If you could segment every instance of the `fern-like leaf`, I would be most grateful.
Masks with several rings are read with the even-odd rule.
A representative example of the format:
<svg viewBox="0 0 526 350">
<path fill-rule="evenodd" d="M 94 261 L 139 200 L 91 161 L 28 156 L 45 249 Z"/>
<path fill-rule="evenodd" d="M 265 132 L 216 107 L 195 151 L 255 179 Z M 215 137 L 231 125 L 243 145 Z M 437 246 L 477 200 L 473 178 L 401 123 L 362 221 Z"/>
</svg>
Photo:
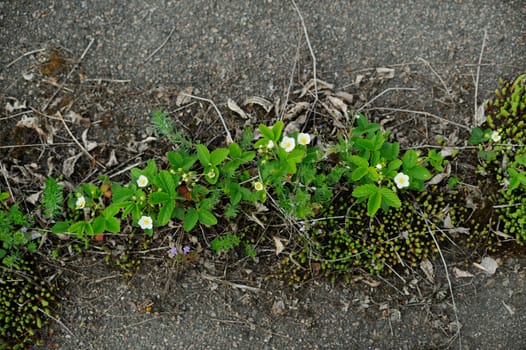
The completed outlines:
<svg viewBox="0 0 526 350">
<path fill-rule="evenodd" d="M 45 216 L 49 218 L 54 218 L 61 214 L 63 210 L 63 189 L 54 178 L 51 177 L 46 180 L 41 201 L 43 208 Z"/>
</svg>

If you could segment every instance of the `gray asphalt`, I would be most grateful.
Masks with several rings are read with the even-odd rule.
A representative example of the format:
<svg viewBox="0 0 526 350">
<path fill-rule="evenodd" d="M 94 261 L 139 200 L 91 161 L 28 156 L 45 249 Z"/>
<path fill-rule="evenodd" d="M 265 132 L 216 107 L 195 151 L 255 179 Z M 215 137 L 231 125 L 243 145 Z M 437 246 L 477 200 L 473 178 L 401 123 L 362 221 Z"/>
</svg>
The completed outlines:
<svg viewBox="0 0 526 350">
<path fill-rule="evenodd" d="M 159 87 L 194 88 L 193 93 L 224 105 L 228 96 L 238 100 L 252 95 L 283 99 L 291 79 L 296 83 L 308 80 L 312 75 L 313 64 L 298 15 L 290 1 L 213 1 L 129 0 L 43 1 L 13 0 L 0 2 L 0 85 L 4 97 L 22 95 L 16 84 L 24 70 L 33 63 L 28 55 L 8 68 L 4 67 L 27 52 L 50 47 L 59 47 L 79 58 L 94 39 L 82 60 L 81 67 L 91 79 L 131 80 L 126 84 L 145 89 Z M 310 286 L 294 291 L 278 285 L 260 282 L 261 288 L 270 288 L 262 294 L 253 294 L 191 274 L 174 283 L 157 316 L 137 312 L 135 302 L 157 297 L 166 285 L 153 278 L 157 270 L 134 281 L 135 289 L 116 279 L 78 281 L 68 287 L 72 292 L 72 301 L 66 301 L 62 321 L 72 332 L 71 336 L 60 324 L 56 327 L 60 349 L 424 349 L 444 347 L 450 334 L 445 331 L 454 319 L 447 298 L 433 310 L 418 304 L 399 305 L 396 301 L 404 298 L 388 287 L 379 291 L 362 286 L 348 287 Z M 335 0 L 331 1 L 296 1 L 305 23 L 316 59 L 317 76 L 343 89 L 365 70 L 377 67 L 409 67 L 432 84 L 451 86 L 461 81 L 475 82 L 480 59 L 478 102 L 490 96 L 499 77 L 511 78 L 526 69 L 526 1 L 413 1 Z M 526 342 L 526 317 L 524 261 L 519 260 L 493 277 L 478 276 L 475 280 L 455 281 L 463 349 L 523 349 Z M 428 61 L 438 74 L 433 73 L 420 59 Z M 390 317 L 381 318 L 385 303 Z M 436 292 L 447 292 L 446 286 L 436 286 Z M 456 339 L 451 347 L 459 347 Z"/>
</svg>

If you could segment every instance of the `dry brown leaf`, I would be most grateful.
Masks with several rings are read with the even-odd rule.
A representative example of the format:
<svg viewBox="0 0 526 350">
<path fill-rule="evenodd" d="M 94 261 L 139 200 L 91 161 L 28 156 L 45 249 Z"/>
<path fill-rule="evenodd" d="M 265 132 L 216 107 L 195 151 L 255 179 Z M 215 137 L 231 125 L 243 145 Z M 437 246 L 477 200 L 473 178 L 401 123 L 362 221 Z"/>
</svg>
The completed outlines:
<svg viewBox="0 0 526 350">
<path fill-rule="evenodd" d="M 268 207 L 263 204 L 259 202 L 258 202 L 254 203 L 254 204 L 257 213 L 266 212 L 269 210 Z"/>
<path fill-rule="evenodd" d="M 284 134 L 288 135 L 294 132 L 298 132 L 301 130 L 301 126 L 306 122 L 306 114 L 302 114 L 295 120 L 287 124 L 287 125 L 284 129 Z"/>
<path fill-rule="evenodd" d="M 474 116 L 474 126 L 481 126 L 486 120 L 484 105 L 489 101 L 487 100 L 485 101 L 477 107 L 476 112 Z"/>
<path fill-rule="evenodd" d="M 89 141 L 87 138 L 87 134 L 89 129 L 85 129 L 82 134 L 81 136 L 84 146 L 87 151 L 90 151 L 94 149 L 98 146 L 98 143 L 94 141 Z"/>
<path fill-rule="evenodd" d="M 342 112 L 344 116 L 347 116 L 347 111 L 348 107 L 343 101 L 343 100 L 337 97 L 331 96 L 327 96 L 328 99 L 333 106 L 338 110 Z"/>
<path fill-rule="evenodd" d="M 332 121 L 334 126 L 337 128 L 342 129 L 346 129 L 343 119 L 344 118 L 342 114 L 336 109 L 322 102 L 320 102 L 321 106 L 326 110 L 333 119 Z"/>
<path fill-rule="evenodd" d="M 92 124 L 89 118 L 85 118 L 83 117 L 79 114 L 73 111 L 68 111 L 64 117 L 64 119 L 71 121 L 73 124 L 82 125 L 86 127 L 88 127 Z"/>
<path fill-rule="evenodd" d="M 188 104 L 191 102 L 191 97 L 190 97 L 185 94 L 189 94 L 191 95 L 193 91 L 193 87 L 188 87 L 184 89 L 177 95 L 176 100 L 176 106 L 180 107 L 180 106 Z"/>
<path fill-rule="evenodd" d="M 354 102 L 354 95 L 350 94 L 346 92 L 341 91 L 339 92 L 338 92 L 334 95 L 340 98 L 345 102 L 350 105 L 351 104 Z"/>
<path fill-rule="evenodd" d="M 458 149 L 451 147 L 445 147 L 447 148 L 443 148 L 440 152 L 441 156 L 444 158 L 451 156 L 454 152 L 458 151 Z"/>
<path fill-rule="evenodd" d="M 392 68 L 381 67 L 377 68 L 376 67 L 376 72 L 379 78 L 382 79 L 390 79 L 394 78 L 395 72 L 396 71 Z"/>
<path fill-rule="evenodd" d="M 265 226 L 262 221 L 257 218 L 258 217 L 253 214 L 255 213 L 251 213 L 250 217 L 249 215 L 248 218 L 249 220 L 253 221 L 257 224 L 264 229 L 265 229 Z"/>
<path fill-rule="evenodd" d="M 290 109 L 288 105 L 285 113 L 283 117 L 283 120 L 288 120 L 296 118 L 299 114 L 305 111 L 310 107 L 310 103 L 306 102 L 300 102 L 295 104 L 290 107 Z"/>
<path fill-rule="evenodd" d="M 38 202 L 42 193 L 42 191 L 39 191 L 35 193 L 26 197 L 26 201 L 34 205 L 36 205 Z"/>
<path fill-rule="evenodd" d="M 275 246 L 275 251 L 276 255 L 279 255 L 283 251 L 285 247 L 282 241 L 283 241 L 286 243 L 287 241 L 281 238 L 274 236 L 273 235 L 273 239 Z"/>
<path fill-rule="evenodd" d="M 243 119 L 247 119 L 249 118 L 246 113 L 242 110 L 236 102 L 229 98 L 227 101 L 227 105 L 229 109 L 239 115 Z"/>
<path fill-rule="evenodd" d="M 498 267 L 498 264 L 496 260 L 490 257 L 484 257 L 480 263 L 481 264 L 475 263 L 473 263 L 474 266 L 482 270 L 490 275 L 493 275 L 496 271 Z"/>
<path fill-rule="evenodd" d="M 48 138 L 47 134 L 39 127 L 38 123 L 38 119 L 35 117 L 28 117 L 28 116 L 24 114 L 21 119 L 17 122 L 16 127 L 22 127 L 32 129 L 36 131 L 38 135 L 42 137 L 43 138 L 46 143 L 48 139 Z"/>
<path fill-rule="evenodd" d="M 26 72 L 22 74 L 23 79 L 27 81 L 32 81 L 34 77 L 34 74 L 31 72 Z"/>
<path fill-rule="evenodd" d="M 7 102 L 5 108 L 7 112 L 11 113 L 16 110 L 24 109 L 28 108 L 26 107 L 26 103 L 25 101 L 21 103 L 17 100 L 16 99 L 13 103 Z"/>
<path fill-rule="evenodd" d="M 371 287 L 375 288 L 379 286 L 380 286 L 381 282 L 379 281 L 374 280 L 370 280 L 363 278 L 361 281 Z"/>
<path fill-rule="evenodd" d="M 273 103 L 267 100 L 260 97 L 254 96 L 247 98 L 243 103 L 244 106 L 253 105 L 258 105 L 262 107 L 264 109 L 266 113 L 269 113 L 272 109 L 274 107 Z"/>
<path fill-rule="evenodd" d="M 119 163 L 116 157 L 115 151 L 113 148 L 110 153 L 110 155 L 108 161 L 106 162 L 106 166 L 109 167 L 111 167 L 115 165 L 118 165 Z"/>
<path fill-rule="evenodd" d="M 78 160 L 82 155 L 83 153 L 81 152 L 64 160 L 62 169 L 62 173 L 64 174 L 66 178 L 68 178 L 72 175 L 75 170 L 75 165 Z"/>
<path fill-rule="evenodd" d="M 443 227 L 446 229 L 450 229 L 454 228 L 451 217 L 450 213 L 448 212 L 445 216 L 443 222 Z"/>
<path fill-rule="evenodd" d="M 272 306 L 272 313 L 276 315 L 280 315 L 284 313 L 285 311 L 285 305 L 284 301 L 280 298 L 275 300 Z"/>
<path fill-rule="evenodd" d="M 318 91 L 327 89 L 332 90 L 334 87 L 334 85 L 326 82 L 319 79 L 316 79 L 316 85 L 314 79 L 310 79 L 304 86 L 301 90 L 298 90 L 294 91 L 295 94 L 300 93 L 299 97 L 301 98 L 316 87 L 317 87 Z"/>
<path fill-rule="evenodd" d="M 434 279 L 435 277 L 433 265 L 428 259 L 424 259 L 420 264 L 420 267 L 421 269 L 424 273 L 428 281 L 432 284 L 436 283 Z"/>
<path fill-rule="evenodd" d="M 445 179 L 449 177 L 451 173 L 451 165 L 448 163 L 445 168 L 443 172 L 434 176 L 434 177 L 427 182 L 428 185 L 435 185 L 441 182 Z"/>
<path fill-rule="evenodd" d="M 456 267 L 454 267 L 453 270 L 453 272 L 456 278 L 465 278 L 474 277 L 474 275 L 467 271 L 462 270 Z"/>
<path fill-rule="evenodd" d="M 356 76 L 354 84 L 358 85 L 362 82 L 365 77 L 365 75 L 360 75 L 360 74 Z"/>
</svg>

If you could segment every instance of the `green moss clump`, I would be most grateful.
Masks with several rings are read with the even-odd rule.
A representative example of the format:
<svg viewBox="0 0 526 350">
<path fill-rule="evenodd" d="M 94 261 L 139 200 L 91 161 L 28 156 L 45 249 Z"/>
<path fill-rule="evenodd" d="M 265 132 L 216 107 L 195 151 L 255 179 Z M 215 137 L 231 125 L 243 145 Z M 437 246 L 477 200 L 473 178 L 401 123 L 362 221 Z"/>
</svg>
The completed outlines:
<svg viewBox="0 0 526 350">
<path fill-rule="evenodd" d="M 465 210 L 454 204 L 459 202 L 454 193 L 442 194 L 435 188 L 431 188 L 415 196 L 407 192 L 401 196 L 402 206 L 398 208 L 391 208 L 386 212 L 378 212 L 374 218 L 367 217 L 365 204 L 357 203 L 348 193 L 341 193 L 331 206 L 322 211 L 319 220 L 314 221 L 303 238 L 303 250 L 291 258 L 283 260 L 280 269 L 288 271 L 291 282 L 297 282 L 319 273 L 334 280 L 340 276 L 348 276 L 356 271 L 365 271 L 371 274 L 378 274 L 403 266 L 417 266 L 420 261 L 434 255 L 438 251 L 432 235 L 439 241 L 443 241 L 448 230 L 443 227 L 444 222 L 450 220 L 453 225 L 463 222 Z"/>
<path fill-rule="evenodd" d="M 50 310 L 58 304 L 54 296 L 56 289 L 48 284 L 38 276 L 39 269 L 36 263 L 23 260 L 20 263 L 18 268 L 4 268 L 0 274 L 0 348 L 17 349 L 26 349 L 36 338 L 38 330 L 44 326 L 47 320 L 46 314 L 50 314 Z"/>
<path fill-rule="evenodd" d="M 526 243 L 526 184 L 517 179 L 526 176 L 526 149 L 524 143 L 526 136 L 526 72 L 510 82 L 501 82 L 501 87 L 495 91 L 496 98 L 485 105 L 486 121 L 482 127 L 498 132 L 500 140 L 496 141 L 490 139 L 485 143 L 479 145 L 479 156 L 481 161 L 479 167 L 479 187 L 484 189 L 490 210 L 486 214 L 491 220 L 491 227 L 480 230 L 479 235 L 484 239 L 493 242 L 503 241 L 503 237 L 513 237 L 520 244 Z M 489 250 L 496 248 L 490 245 Z M 518 182 L 515 186 L 514 181 Z"/>
</svg>

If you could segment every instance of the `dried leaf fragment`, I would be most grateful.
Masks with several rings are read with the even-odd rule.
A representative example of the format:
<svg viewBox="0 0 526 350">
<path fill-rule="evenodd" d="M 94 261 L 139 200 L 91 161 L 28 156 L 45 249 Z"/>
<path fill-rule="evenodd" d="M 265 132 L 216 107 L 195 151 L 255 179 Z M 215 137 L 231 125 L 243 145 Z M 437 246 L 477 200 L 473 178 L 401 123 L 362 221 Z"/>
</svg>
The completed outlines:
<svg viewBox="0 0 526 350">
<path fill-rule="evenodd" d="M 283 239 L 275 236 L 273 236 L 273 240 L 275 245 L 275 251 L 276 255 L 278 255 L 283 251 L 285 247 L 282 241 L 285 241 L 286 244 L 286 240 Z"/>
<path fill-rule="evenodd" d="M 474 277 L 474 275 L 467 271 L 462 270 L 456 267 L 454 267 L 453 270 L 453 272 L 456 278 L 465 278 Z"/>
<path fill-rule="evenodd" d="M 242 118 L 244 119 L 248 119 L 248 117 L 246 113 L 242 110 L 236 102 L 229 98 L 227 101 L 227 105 L 230 110 L 238 114 Z"/>
<path fill-rule="evenodd" d="M 185 105 L 191 102 L 191 97 L 190 97 L 186 94 L 190 94 L 191 95 L 193 91 L 193 87 L 188 87 L 184 89 L 177 95 L 176 100 L 176 106 L 181 107 L 179 106 Z"/>
<path fill-rule="evenodd" d="M 432 284 L 436 283 L 434 279 L 435 277 L 433 265 L 429 260 L 430 259 L 425 259 L 420 263 L 420 267 L 421 269 L 424 273 L 428 281 Z"/>
<path fill-rule="evenodd" d="M 473 263 L 474 266 L 482 270 L 490 275 L 493 275 L 496 271 L 498 267 L 498 264 L 496 260 L 490 257 L 484 257 L 480 263 L 481 264 L 475 263 Z"/>
<path fill-rule="evenodd" d="M 254 105 L 258 105 L 262 107 L 265 111 L 265 112 L 269 113 L 274 106 L 273 103 L 267 100 L 260 97 L 254 96 L 247 98 L 243 103 L 244 106 Z"/>
<path fill-rule="evenodd" d="M 396 71 L 392 68 L 381 67 L 377 68 L 376 67 L 376 72 L 379 78 L 382 79 L 390 79 L 394 78 L 395 72 Z"/>
<path fill-rule="evenodd" d="M 310 91 L 317 87 L 319 93 L 320 90 L 332 90 L 334 87 L 334 85 L 326 82 L 319 79 L 313 80 L 315 79 L 310 79 L 304 86 L 301 90 L 294 91 L 294 93 L 300 93 L 299 98 L 300 96 L 300 98 L 304 96 Z"/>
<path fill-rule="evenodd" d="M 17 122 L 16 127 L 22 127 L 32 129 L 36 131 L 38 135 L 42 137 L 46 143 L 48 140 L 48 135 L 42 130 L 38 124 L 38 121 L 36 117 L 28 117 L 28 116 L 24 114 L 21 119 Z"/>
<path fill-rule="evenodd" d="M 26 103 L 25 101 L 21 103 L 17 100 L 16 99 L 13 103 L 7 102 L 5 108 L 7 112 L 11 113 L 16 110 L 22 109 L 26 109 Z"/>
</svg>

